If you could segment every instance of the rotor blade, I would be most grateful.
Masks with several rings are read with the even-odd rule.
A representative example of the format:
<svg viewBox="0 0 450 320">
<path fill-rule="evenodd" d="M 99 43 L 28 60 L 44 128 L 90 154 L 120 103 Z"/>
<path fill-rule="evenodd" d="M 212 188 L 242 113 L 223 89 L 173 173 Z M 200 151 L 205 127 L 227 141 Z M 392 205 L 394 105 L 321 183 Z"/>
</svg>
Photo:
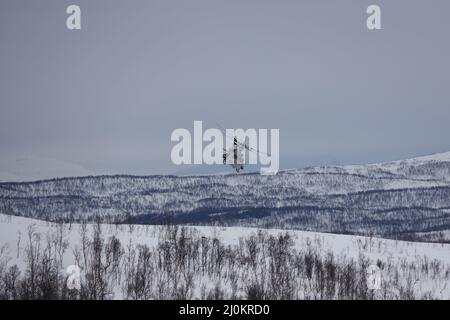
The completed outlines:
<svg viewBox="0 0 450 320">
<path fill-rule="evenodd" d="M 270 153 L 268 153 L 261 151 L 255 150 L 255 149 L 248 146 L 246 144 L 239 141 L 237 141 L 237 143 L 246 149 L 253 152 L 268 156 L 269 157 L 270 157 Z M 236 137 L 233 137 L 227 134 L 225 128 L 224 130 L 221 126 L 217 125 L 220 130 L 228 137 L 233 139 Z"/>
</svg>

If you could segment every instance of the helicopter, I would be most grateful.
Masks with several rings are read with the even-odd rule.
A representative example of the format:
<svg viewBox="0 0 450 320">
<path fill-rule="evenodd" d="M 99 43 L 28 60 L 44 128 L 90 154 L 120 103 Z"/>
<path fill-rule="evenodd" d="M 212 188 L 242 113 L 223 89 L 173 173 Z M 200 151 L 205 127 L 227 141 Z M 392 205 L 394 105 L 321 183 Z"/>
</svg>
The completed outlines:
<svg viewBox="0 0 450 320">
<path fill-rule="evenodd" d="M 247 150 L 250 152 L 254 152 L 260 154 L 270 157 L 270 154 L 259 151 L 238 140 L 236 136 L 233 136 L 233 147 L 228 150 L 227 151 L 224 147 L 222 156 L 224 165 L 229 165 L 238 173 L 244 169 L 244 151 Z M 229 137 L 231 137 L 224 131 L 226 130 L 221 129 L 222 132 Z"/>
<path fill-rule="evenodd" d="M 234 147 L 229 150 L 223 149 L 223 164 L 227 165 L 227 164 L 234 168 L 235 169 L 238 174 L 240 172 L 239 171 L 244 169 L 244 164 L 243 153 L 244 149 L 247 149 L 245 144 L 239 143 L 236 137 L 234 137 L 233 140 L 233 146 Z"/>
</svg>

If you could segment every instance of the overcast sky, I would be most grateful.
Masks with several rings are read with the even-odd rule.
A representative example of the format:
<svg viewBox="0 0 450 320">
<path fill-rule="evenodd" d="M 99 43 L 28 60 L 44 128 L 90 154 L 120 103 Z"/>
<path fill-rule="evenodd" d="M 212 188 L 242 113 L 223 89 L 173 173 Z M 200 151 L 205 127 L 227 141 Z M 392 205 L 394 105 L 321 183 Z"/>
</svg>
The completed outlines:
<svg viewBox="0 0 450 320">
<path fill-rule="evenodd" d="M 450 0 L 421 1 L 301 0 L 259 0 L 57 1 L 34 1 L 0 0 L 0 156 L 26 154 L 73 162 L 97 172 L 143 174 L 168 173 L 179 170 L 170 163 L 170 134 L 176 128 L 184 127 L 192 130 L 193 120 L 203 120 L 206 127 L 280 128 L 281 167 L 291 167 L 319 163 L 356 163 L 398 159 L 424 154 L 450 150 Z M 366 27 L 366 7 L 374 2 L 382 8 L 382 31 L 369 31 Z M 82 12 L 82 29 L 77 31 L 66 30 L 66 6 L 78 3 Z"/>
</svg>

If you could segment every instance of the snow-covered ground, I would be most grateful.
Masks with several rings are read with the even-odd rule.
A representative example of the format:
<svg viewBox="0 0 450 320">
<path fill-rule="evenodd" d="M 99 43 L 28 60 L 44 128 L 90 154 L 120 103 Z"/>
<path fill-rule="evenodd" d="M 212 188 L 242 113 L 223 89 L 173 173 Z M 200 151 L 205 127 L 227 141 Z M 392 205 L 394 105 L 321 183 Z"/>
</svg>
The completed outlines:
<svg viewBox="0 0 450 320">
<path fill-rule="evenodd" d="M 413 278 L 416 294 L 425 294 L 431 292 L 435 298 L 450 299 L 450 244 L 424 243 L 400 241 L 349 235 L 342 235 L 300 231 L 292 231 L 268 229 L 268 233 L 275 236 L 287 232 L 294 238 L 296 250 L 302 250 L 312 246 L 318 250 L 320 255 L 325 256 L 331 252 L 337 257 L 357 260 L 362 257 L 368 258 L 373 265 L 379 260 L 384 263 L 403 268 L 419 267 L 419 263 L 432 262 L 440 266 L 439 275 L 431 275 L 426 278 Z M 28 228 L 33 225 L 35 232 L 41 234 L 41 240 L 48 239 L 56 229 L 56 225 L 52 223 L 28 218 L 0 215 L 0 246 L 3 256 L 9 256 L 8 265 L 17 264 L 20 268 L 24 268 L 23 256 L 25 251 Z M 157 246 L 160 240 L 161 226 L 139 225 L 106 225 L 102 226 L 103 237 L 107 238 L 114 235 L 123 244 L 146 245 L 151 248 Z M 224 227 L 192 226 L 187 228 L 193 232 L 208 238 L 219 239 L 223 244 L 232 246 L 237 245 L 242 238 L 247 238 L 257 233 L 257 229 L 236 227 Z M 63 260 L 64 267 L 74 264 L 73 253 L 75 249 L 80 247 L 80 224 L 64 225 L 64 237 L 68 244 Z M 115 298 L 120 298 L 122 294 L 118 293 Z M 92 231 L 92 225 L 87 227 Z M 394 277 L 391 273 L 388 277 Z"/>
<path fill-rule="evenodd" d="M 387 239 L 348 235 L 291 230 L 267 229 L 268 234 L 276 235 L 288 232 L 294 237 L 298 248 L 305 247 L 307 242 L 320 243 L 324 252 L 332 252 L 336 254 L 344 254 L 349 257 L 357 259 L 361 253 L 366 255 L 375 261 L 380 258 L 390 255 L 394 258 L 404 259 L 408 261 L 413 261 L 417 258 L 425 256 L 431 259 L 436 259 L 450 265 L 450 244 L 440 243 L 428 243 L 401 241 Z M 56 224 L 44 221 L 0 214 L 0 244 L 15 248 L 19 232 L 23 237 L 27 232 L 28 226 L 33 225 L 36 231 L 46 235 Z M 158 244 L 158 239 L 154 237 L 155 232 L 160 226 L 144 225 L 117 225 L 103 224 L 105 235 L 117 237 L 123 243 L 127 243 L 131 240 L 137 244 L 145 244 L 152 246 Z M 226 244 L 232 245 L 237 244 L 240 238 L 249 236 L 255 233 L 258 229 L 254 228 L 232 227 L 186 226 L 186 228 L 196 230 L 206 237 L 217 238 Z M 70 230 L 66 227 L 65 234 L 71 245 L 76 245 L 79 241 L 79 224 L 72 224 Z"/>
</svg>

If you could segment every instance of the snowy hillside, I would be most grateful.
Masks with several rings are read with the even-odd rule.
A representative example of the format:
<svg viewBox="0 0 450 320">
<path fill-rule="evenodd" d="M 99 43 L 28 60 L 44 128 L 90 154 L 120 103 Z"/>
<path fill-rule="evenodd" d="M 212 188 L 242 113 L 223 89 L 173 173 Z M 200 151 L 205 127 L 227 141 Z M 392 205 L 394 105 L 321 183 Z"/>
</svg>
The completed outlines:
<svg viewBox="0 0 450 320">
<path fill-rule="evenodd" d="M 413 299 L 431 298 L 450 299 L 450 244 L 415 243 L 364 237 L 295 231 L 270 230 L 264 232 L 249 228 L 188 227 L 184 230 L 159 226 L 102 225 L 99 234 L 95 235 L 94 225 L 88 225 L 85 232 L 81 225 L 58 225 L 32 219 L 0 215 L 0 274 L 17 265 L 22 275 L 26 277 L 30 261 L 30 250 L 34 250 L 36 274 L 41 260 L 45 262 L 47 257 L 58 265 L 54 272 L 62 278 L 58 281 L 67 281 L 64 271 L 69 265 L 76 264 L 82 267 L 86 290 L 89 290 L 89 269 L 94 267 L 89 260 L 92 252 L 83 248 L 94 244 L 99 239 L 99 245 L 104 246 L 99 262 L 106 270 L 117 262 L 117 268 L 104 275 L 102 296 L 96 297 L 105 299 L 166 298 L 171 299 L 176 298 L 177 294 L 168 294 L 174 289 L 181 298 L 204 298 L 210 295 L 220 294 L 222 298 L 249 298 L 251 294 L 262 294 L 267 298 L 302 299 L 330 299 L 341 298 L 364 299 Z M 377 264 L 382 270 L 382 286 L 380 290 L 368 291 L 364 272 L 370 264 Z M 276 262 L 283 271 L 280 275 L 283 279 L 272 279 L 278 275 L 271 265 Z M 175 260 L 171 262 L 171 269 L 164 269 L 162 257 Z M 275 286 L 284 292 L 273 291 L 271 281 L 283 281 Z M 257 284 L 264 287 L 260 293 L 250 291 Z M 138 272 L 144 272 L 139 283 L 133 282 Z M 149 275 L 139 268 L 144 268 L 140 259 L 144 259 Z M 273 256 L 279 249 L 288 256 Z M 321 274 L 328 280 L 320 285 Z M 142 286 L 145 276 L 149 276 L 147 285 Z M 108 256 L 108 252 L 115 252 L 115 256 Z M 141 290 L 135 288 L 140 282 Z M 176 271 L 177 266 L 183 269 Z M 308 271 L 309 264 L 312 274 Z"/>
<path fill-rule="evenodd" d="M 395 177 L 400 180 L 405 177 L 405 185 L 387 185 L 387 188 L 409 187 L 420 186 L 420 182 L 422 182 L 424 186 L 428 186 L 427 182 L 432 181 L 439 183 L 444 180 L 447 184 L 450 180 L 450 176 L 448 167 L 450 162 L 450 152 L 436 154 L 409 159 L 389 162 L 377 164 L 357 165 L 341 166 L 342 170 L 335 166 L 331 167 L 318 167 L 323 170 L 336 170 L 336 172 L 345 172 L 348 174 L 353 174 L 368 175 L 375 174 L 379 176 Z M 410 185 L 406 180 L 419 182 L 417 185 Z"/>
<path fill-rule="evenodd" d="M 37 218 L 52 221 L 78 221 L 100 219 L 106 222 L 157 224 L 170 220 L 177 223 L 203 225 L 216 224 L 232 226 L 245 226 L 370 235 L 402 239 L 437 241 L 450 241 L 448 234 L 450 227 L 450 152 L 431 156 L 380 164 L 318 167 L 283 171 L 274 176 L 262 176 L 258 174 L 238 174 L 182 177 L 170 176 L 104 176 L 68 178 L 18 183 L 0 183 L 0 213 Z"/>
</svg>

